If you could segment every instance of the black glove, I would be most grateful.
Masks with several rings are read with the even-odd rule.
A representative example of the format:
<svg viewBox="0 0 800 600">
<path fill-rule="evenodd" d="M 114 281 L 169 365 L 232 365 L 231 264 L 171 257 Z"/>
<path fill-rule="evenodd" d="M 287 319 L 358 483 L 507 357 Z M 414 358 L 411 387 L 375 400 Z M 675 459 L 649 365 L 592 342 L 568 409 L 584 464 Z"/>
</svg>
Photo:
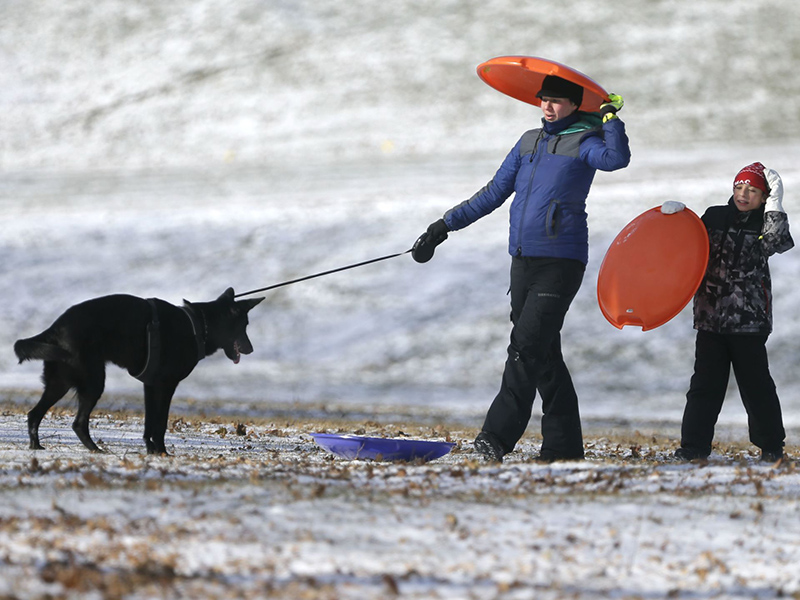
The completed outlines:
<svg viewBox="0 0 800 600">
<path fill-rule="evenodd" d="M 447 225 L 443 219 L 439 220 L 431 224 L 423 234 L 417 239 L 412 248 L 412 256 L 416 262 L 423 263 L 428 261 L 432 258 L 436 246 L 437 246 L 447 239 L 449 230 Z"/>
</svg>

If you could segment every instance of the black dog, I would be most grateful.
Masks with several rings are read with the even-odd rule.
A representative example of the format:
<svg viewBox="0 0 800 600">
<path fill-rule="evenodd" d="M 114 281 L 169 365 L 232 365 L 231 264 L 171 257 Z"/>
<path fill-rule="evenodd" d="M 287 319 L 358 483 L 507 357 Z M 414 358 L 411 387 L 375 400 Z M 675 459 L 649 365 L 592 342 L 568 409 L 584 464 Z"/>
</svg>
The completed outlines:
<svg viewBox="0 0 800 600">
<path fill-rule="evenodd" d="M 39 403 L 27 414 L 31 449 L 42 449 L 37 431 L 46 412 L 71 389 L 76 389 L 79 404 L 72 428 L 84 445 L 92 451 L 101 451 L 89 435 L 89 420 L 91 412 L 104 391 L 106 362 L 114 363 L 144 383 L 145 411 L 144 439 L 149 454 L 167 454 L 164 440 L 171 400 L 179 383 L 188 376 L 200 360 L 221 348 L 234 363 L 238 363 L 241 354 L 249 354 L 254 350 L 246 332 L 248 321 L 247 313 L 264 298 L 234 301 L 234 289 L 228 288 L 215 302 L 191 303 L 184 300 L 184 306 L 178 307 L 158 299 L 147 300 L 129 295 L 113 295 L 89 300 L 71 307 L 56 320 L 51 327 L 34 337 L 16 341 L 14 350 L 21 363 L 26 360 L 44 360 L 43 393 Z"/>
</svg>

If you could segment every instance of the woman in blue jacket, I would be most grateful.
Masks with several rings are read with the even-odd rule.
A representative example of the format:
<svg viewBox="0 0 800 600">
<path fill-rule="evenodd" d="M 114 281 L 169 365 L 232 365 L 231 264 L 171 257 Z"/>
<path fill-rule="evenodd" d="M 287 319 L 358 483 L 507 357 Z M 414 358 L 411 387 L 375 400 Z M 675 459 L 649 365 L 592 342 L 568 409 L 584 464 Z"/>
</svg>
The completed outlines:
<svg viewBox="0 0 800 600">
<path fill-rule="evenodd" d="M 447 211 L 441 219 L 431 224 L 414 245 L 412 254 L 419 263 L 430 259 L 436 246 L 445 240 L 449 231 L 460 230 L 496 209 L 515 193 L 510 209 L 509 251 L 512 257 L 511 286 L 512 331 L 501 387 L 486 416 L 483 426 L 473 446 L 485 459 L 500 462 L 504 455 L 512 451 L 528 426 L 537 389 L 542 397 L 542 445 L 538 459 L 544 461 L 582 459 L 583 445 L 577 396 L 561 352 L 560 333 L 569 305 L 580 287 L 588 257 L 588 236 L 586 200 L 596 170 L 613 171 L 629 165 L 630 151 L 624 125 L 615 113 L 624 105 L 621 97 L 612 94 L 610 102 L 603 105 L 599 114 L 580 111 L 584 88 L 559 77 L 546 76 L 538 95 L 543 113 L 542 126 L 525 133 L 510 152 L 491 181 L 468 200 Z"/>
</svg>

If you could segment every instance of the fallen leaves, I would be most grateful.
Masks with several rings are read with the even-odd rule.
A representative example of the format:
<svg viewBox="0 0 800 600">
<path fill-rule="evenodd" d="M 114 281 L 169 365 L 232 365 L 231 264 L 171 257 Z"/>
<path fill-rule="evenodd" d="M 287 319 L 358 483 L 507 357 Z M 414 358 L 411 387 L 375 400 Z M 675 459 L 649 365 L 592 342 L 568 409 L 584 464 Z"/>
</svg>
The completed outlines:
<svg viewBox="0 0 800 600">
<path fill-rule="evenodd" d="M 458 578 L 486 591 L 537 596 L 542 574 L 576 569 L 581 576 L 608 581 L 642 563 L 663 579 L 663 595 L 689 584 L 713 589 L 723 577 L 739 576 L 726 551 L 713 547 L 689 554 L 670 533 L 681 508 L 729 523 L 737 529 L 768 522 L 800 486 L 794 462 L 765 465 L 739 447 L 721 445 L 706 465 L 668 461 L 676 443 L 672 438 L 638 433 L 587 437 L 585 461 L 544 465 L 533 462 L 540 441 L 528 436 L 501 466 L 486 464 L 471 451 L 475 431 L 431 425 L 327 422 L 283 422 L 178 416 L 170 427 L 172 457 L 147 456 L 141 444 L 138 416 L 99 418 L 110 453 L 88 454 L 70 434 L 51 441 L 48 451 L 33 453 L 22 443 L 0 441 L 0 491 L 5 494 L 0 525 L 0 563 L 5 560 L 5 578 L 12 568 L 17 585 L 44 580 L 62 595 L 145 596 L 148 584 L 191 597 L 191 590 L 208 597 L 292 597 L 313 599 L 346 597 L 347 585 L 360 586 L 361 597 L 403 597 L 406 588 L 458 590 Z M 308 433 L 327 430 L 373 436 L 452 440 L 458 445 L 447 457 L 425 464 L 343 460 L 317 447 Z M 436 576 L 425 570 L 408 550 L 430 538 L 443 548 Z M 350 549 L 336 544 L 342 539 L 393 553 L 394 559 L 376 563 L 369 551 L 350 564 L 339 563 Z M 70 432 L 71 415 L 64 413 L 47 424 Z M 642 506 L 641 511 L 603 520 L 619 507 Z M 753 540 L 737 533 L 736 552 L 747 552 Z M 26 506 L 30 495 L 52 497 L 51 503 Z M 514 564 L 514 552 L 522 551 L 534 567 Z M 489 566 L 459 556 L 489 556 Z M 571 527 L 558 526 L 559 519 L 573 519 Z M 592 507 L 589 519 L 579 516 Z M 725 499 L 717 510 L 713 500 Z"/>
</svg>

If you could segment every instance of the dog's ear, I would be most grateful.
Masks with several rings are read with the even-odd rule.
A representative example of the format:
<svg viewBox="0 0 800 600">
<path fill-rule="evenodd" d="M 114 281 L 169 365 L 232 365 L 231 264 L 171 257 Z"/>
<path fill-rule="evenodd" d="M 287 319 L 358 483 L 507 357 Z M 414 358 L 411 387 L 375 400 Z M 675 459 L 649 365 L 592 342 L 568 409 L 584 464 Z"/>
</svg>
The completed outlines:
<svg viewBox="0 0 800 600">
<path fill-rule="evenodd" d="M 239 301 L 236 302 L 236 307 L 244 312 L 248 312 L 262 301 L 265 299 L 263 297 Z"/>
<path fill-rule="evenodd" d="M 228 301 L 233 302 L 235 293 L 233 288 L 229 286 L 218 298 L 218 300 Z"/>
</svg>

